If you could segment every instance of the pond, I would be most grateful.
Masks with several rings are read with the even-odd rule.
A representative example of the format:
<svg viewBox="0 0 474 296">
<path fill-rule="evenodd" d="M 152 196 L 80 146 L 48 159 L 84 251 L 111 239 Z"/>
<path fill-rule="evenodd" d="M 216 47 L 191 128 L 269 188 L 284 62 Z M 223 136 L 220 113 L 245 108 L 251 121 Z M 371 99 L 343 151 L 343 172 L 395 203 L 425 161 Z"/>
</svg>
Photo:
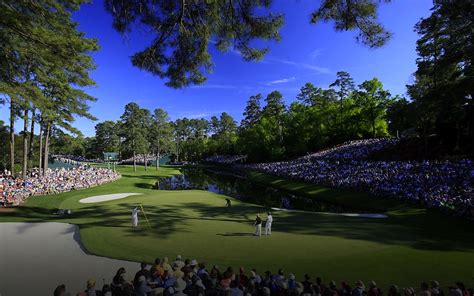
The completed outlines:
<svg viewBox="0 0 474 296">
<path fill-rule="evenodd" d="M 70 169 L 76 167 L 76 166 L 71 164 L 60 161 L 56 159 L 53 160 L 48 162 L 48 167 L 51 169 L 55 169 L 57 168 L 62 169 L 60 168 Z"/>
<path fill-rule="evenodd" d="M 286 191 L 266 186 L 252 182 L 246 178 L 244 174 L 240 173 L 207 168 L 181 168 L 182 175 L 178 175 L 166 178 L 160 178 L 157 185 L 160 190 L 189 190 L 193 189 L 204 190 L 228 196 L 246 202 L 260 205 L 268 207 L 319 212 L 348 213 L 348 212 L 357 213 L 361 211 L 359 211 L 331 203 L 293 194 Z"/>
</svg>

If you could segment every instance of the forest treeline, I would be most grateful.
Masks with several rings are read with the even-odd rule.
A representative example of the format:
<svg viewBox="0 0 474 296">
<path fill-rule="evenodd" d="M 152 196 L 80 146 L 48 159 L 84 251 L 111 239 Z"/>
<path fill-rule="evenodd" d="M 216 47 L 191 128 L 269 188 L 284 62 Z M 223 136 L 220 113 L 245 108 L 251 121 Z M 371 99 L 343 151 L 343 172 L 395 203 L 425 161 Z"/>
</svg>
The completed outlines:
<svg viewBox="0 0 474 296">
<path fill-rule="evenodd" d="M 107 121 L 97 124 L 95 137 L 85 138 L 73 124 L 77 117 L 95 118 L 89 111 L 89 102 L 97 99 L 84 92 L 85 87 L 95 83 L 88 75 L 95 67 L 91 54 L 99 48 L 96 40 L 85 37 L 71 19 L 71 14 L 79 8 L 83 1 L 65 1 L 48 0 L 40 2 L 20 1 L 0 1 L 0 105 L 7 106 L 9 122 L 0 122 L 0 165 L 18 173 L 36 165 L 46 169 L 49 152 L 99 157 L 103 151 L 118 151 L 125 157 L 141 154 L 170 153 L 177 160 L 198 160 L 208 155 L 221 154 L 247 154 L 250 161 L 269 161 L 291 158 L 348 140 L 373 137 L 409 135 L 419 138 L 424 149 L 436 144 L 444 154 L 472 156 L 474 147 L 474 44 L 474 3 L 470 1 L 445 1 L 435 4 L 429 17 L 420 20 L 414 27 L 419 36 L 417 43 L 417 69 L 404 97 L 391 95 L 377 78 L 356 84 L 347 72 L 338 72 L 334 83 L 324 89 L 308 83 L 301 87 L 300 92 L 291 104 L 285 105 L 281 93 L 276 90 L 268 94 L 256 94 L 248 99 L 242 122 L 238 123 L 227 113 L 208 119 L 179 119 L 170 121 L 166 112 L 159 108 L 150 112 L 134 103 L 127 104 L 119 121 Z M 186 68 L 183 73 L 174 73 L 172 67 L 182 59 L 183 65 L 188 65 L 188 56 L 178 51 L 172 51 L 176 55 L 166 58 L 167 71 L 149 67 L 144 70 L 173 79 L 170 86 L 177 87 L 204 82 L 205 78 L 195 68 Z M 314 20 L 338 21 L 350 28 L 351 20 L 331 13 L 331 6 L 324 6 L 313 14 Z M 278 38 L 275 32 L 280 26 L 278 19 L 270 17 L 259 23 L 267 29 L 254 38 Z M 126 32 L 130 19 L 118 14 L 114 16 L 114 26 Z M 227 27 L 216 18 L 220 28 L 219 35 L 239 29 L 244 32 L 247 27 Z M 253 51 L 248 47 L 247 58 L 252 59 L 263 55 L 265 51 Z M 207 51 L 198 51 L 203 66 L 208 59 Z M 249 6 L 242 13 L 249 14 L 257 3 L 249 0 Z M 366 33 L 367 44 L 382 45 Z M 221 37 L 223 50 L 230 46 L 228 37 Z M 331 1 L 332 5 L 347 4 L 344 0 Z M 350 3 L 371 4 L 375 1 L 355 1 Z M 105 1 L 109 8 L 114 7 L 116 1 Z M 187 36 L 173 35 L 184 43 Z M 246 42 L 238 44 L 241 48 L 246 49 Z M 217 5 L 210 13 L 219 13 Z M 138 54 L 134 57 L 138 62 L 142 56 Z M 140 65 L 150 66 L 144 59 Z M 373 15 L 365 15 L 370 18 L 376 16 L 376 8 Z M 188 50 L 191 44 L 183 43 Z"/>
</svg>

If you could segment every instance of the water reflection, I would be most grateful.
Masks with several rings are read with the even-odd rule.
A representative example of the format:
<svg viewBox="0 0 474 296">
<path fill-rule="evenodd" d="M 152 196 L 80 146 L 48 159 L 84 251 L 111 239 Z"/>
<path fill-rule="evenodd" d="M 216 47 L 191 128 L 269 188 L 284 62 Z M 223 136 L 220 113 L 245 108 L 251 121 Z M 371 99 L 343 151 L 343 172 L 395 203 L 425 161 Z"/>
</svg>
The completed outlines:
<svg viewBox="0 0 474 296">
<path fill-rule="evenodd" d="M 204 190 L 232 197 L 247 202 L 262 205 L 268 207 L 274 207 L 288 209 L 302 210 L 320 212 L 333 212 L 337 213 L 348 212 L 360 212 L 349 208 L 305 197 L 292 194 L 288 192 L 271 187 L 264 186 L 251 182 L 243 175 L 235 173 L 198 168 L 186 168 L 182 170 L 182 175 L 178 175 L 167 178 L 158 179 L 157 186 L 160 190 L 188 190 L 195 189 Z"/>
</svg>

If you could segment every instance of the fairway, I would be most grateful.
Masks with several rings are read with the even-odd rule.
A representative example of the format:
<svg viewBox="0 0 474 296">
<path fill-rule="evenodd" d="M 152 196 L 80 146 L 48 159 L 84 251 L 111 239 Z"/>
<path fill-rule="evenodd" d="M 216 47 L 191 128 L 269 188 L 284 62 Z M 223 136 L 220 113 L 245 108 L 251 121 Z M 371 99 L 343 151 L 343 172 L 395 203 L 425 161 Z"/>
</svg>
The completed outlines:
<svg viewBox="0 0 474 296">
<path fill-rule="evenodd" d="M 11 221 L 43 222 L 48 221 L 73 223 L 79 226 L 82 243 L 90 253 L 111 258 L 151 262 L 157 257 L 167 256 L 171 259 L 179 254 L 186 258 L 204 260 L 211 266 L 216 264 L 223 268 L 244 266 L 248 269 L 255 268 L 260 272 L 281 268 L 300 277 L 306 273 L 328 280 L 365 280 L 374 279 L 383 287 L 395 282 L 402 286 L 417 286 L 421 280 L 442 279 L 441 285 L 446 285 L 457 280 L 472 282 L 474 258 L 474 242 L 471 231 L 472 223 L 444 216 L 435 212 L 404 206 L 397 206 L 391 201 L 387 219 L 374 219 L 296 212 L 275 211 L 272 237 L 253 237 L 253 221 L 256 213 L 266 213 L 266 208 L 233 200 L 231 209 L 225 208 L 225 196 L 199 190 L 179 191 L 159 191 L 151 189 L 158 175 L 163 176 L 180 173 L 177 168 L 163 167 L 157 172 L 153 167 L 146 172 L 141 168 L 135 173 L 128 167 L 118 167 L 123 177 L 118 181 L 90 189 L 43 197 L 31 197 L 24 206 L 11 213 L 1 213 L 0 222 Z M 81 199 L 93 196 L 129 192 L 141 193 L 120 199 L 89 204 L 79 203 Z M 300 183 L 299 190 L 307 190 L 312 197 L 331 198 L 343 191 L 319 190 L 317 186 Z M 131 208 L 142 204 L 152 228 L 147 227 L 143 214 L 139 215 L 140 222 L 138 230 L 130 227 Z M 62 218 L 51 214 L 54 208 L 71 209 L 72 215 Z M 372 197 L 357 194 L 359 199 Z M 286 186 L 282 179 L 279 186 Z M 344 193 L 346 198 L 350 198 L 350 194 Z M 299 185 L 292 181 L 292 186 Z"/>
</svg>

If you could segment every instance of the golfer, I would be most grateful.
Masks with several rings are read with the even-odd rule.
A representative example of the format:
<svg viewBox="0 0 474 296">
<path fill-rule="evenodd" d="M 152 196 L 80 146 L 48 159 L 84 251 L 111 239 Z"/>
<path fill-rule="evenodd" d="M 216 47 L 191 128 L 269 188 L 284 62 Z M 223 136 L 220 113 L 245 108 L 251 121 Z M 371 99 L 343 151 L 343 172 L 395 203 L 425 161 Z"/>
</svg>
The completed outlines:
<svg viewBox="0 0 474 296">
<path fill-rule="evenodd" d="M 231 207 L 231 200 L 228 198 L 226 198 L 226 207 L 229 208 Z"/>
<path fill-rule="evenodd" d="M 132 226 L 133 228 L 137 228 L 138 226 L 138 213 L 141 211 L 137 208 L 139 207 L 134 207 L 136 208 L 132 209 L 132 216 L 131 218 L 132 222 Z"/>
<path fill-rule="evenodd" d="M 255 225 L 255 236 L 261 237 L 259 236 L 261 236 L 261 231 L 262 219 L 261 219 L 259 214 L 257 214 L 256 217 L 254 225 Z"/>
<path fill-rule="evenodd" d="M 271 235 L 271 230 L 273 219 L 271 212 L 268 212 L 267 215 L 267 219 L 265 225 L 265 235 Z"/>
</svg>

